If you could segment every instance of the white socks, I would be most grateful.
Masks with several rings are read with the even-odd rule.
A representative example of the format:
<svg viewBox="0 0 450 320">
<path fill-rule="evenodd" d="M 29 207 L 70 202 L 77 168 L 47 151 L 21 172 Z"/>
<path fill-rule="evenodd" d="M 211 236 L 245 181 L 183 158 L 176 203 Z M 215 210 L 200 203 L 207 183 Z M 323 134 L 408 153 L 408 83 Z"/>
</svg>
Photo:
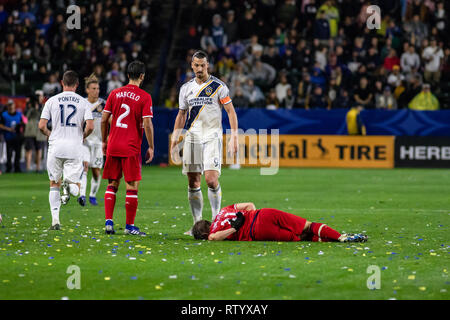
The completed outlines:
<svg viewBox="0 0 450 320">
<path fill-rule="evenodd" d="M 87 181 L 87 172 L 83 171 L 81 178 L 80 187 L 80 196 L 84 196 L 86 195 Z"/>
<path fill-rule="evenodd" d="M 71 183 L 69 183 L 69 191 L 72 196 L 78 196 L 78 195 L 80 191 L 80 189 L 77 184 Z"/>
<path fill-rule="evenodd" d="M 219 213 L 221 204 L 221 200 L 222 194 L 220 184 L 214 189 L 208 188 L 208 197 L 210 202 L 212 213 L 212 219 L 211 221 L 213 222 L 217 214 Z"/>
<path fill-rule="evenodd" d="M 52 226 L 60 223 L 59 220 L 59 215 L 61 203 L 60 194 L 60 189 L 57 187 L 50 187 L 49 197 L 49 201 L 52 217 Z"/>
<path fill-rule="evenodd" d="M 98 180 L 95 180 L 92 176 L 91 181 L 91 186 L 90 193 L 90 197 L 96 197 L 96 194 L 99 188 L 101 182 L 101 178 L 99 176 Z"/>
<path fill-rule="evenodd" d="M 192 189 L 188 187 L 188 198 L 190 206 L 194 221 L 194 224 L 202 219 L 203 199 L 201 188 L 193 189 Z"/>
</svg>

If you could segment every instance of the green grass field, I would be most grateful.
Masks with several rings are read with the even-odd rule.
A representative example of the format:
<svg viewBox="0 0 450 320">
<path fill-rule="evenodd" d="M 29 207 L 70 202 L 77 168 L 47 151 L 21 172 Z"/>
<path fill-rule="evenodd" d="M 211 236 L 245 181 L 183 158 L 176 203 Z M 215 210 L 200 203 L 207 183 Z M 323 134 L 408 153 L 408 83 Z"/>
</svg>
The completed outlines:
<svg viewBox="0 0 450 320">
<path fill-rule="evenodd" d="M 149 235 L 138 238 L 122 234 L 125 221 L 124 186 L 119 189 L 115 212 L 116 236 L 104 235 L 104 216 L 103 199 L 98 207 L 80 207 L 73 197 L 61 210 L 62 231 L 48 231 L 51 221 L 48 200 L 48 179 L 46 174 L 4 174 L 0 176 L 0 209 L 3 219 L 0 229 L 0 299 L 165 299 L 252 299 L 446 299 L 450 298 L 449 278 L 450 170 L 397 169 L 393 170 L 297 169 L 281 169 L 276 176 L 261 176 L 258 169 L 223 170 L 220 180 L 223 192 L 222 206 L 238 202 L 253 201 L 257 207 L 272 207 L 300 215 L 311 221 L 323 222 L 340 231 L 365 232 L 369 237 L 368 243 L 354 244 L 297 242 L 293 243 L 261 242 L 219 242 L 197 241 L 182 234 L 191 226 L 192 220 L 187 200 L 187 181 L 179 168 L 145 167 L 139 193 L 139 207 L 135 223 Z M 67 289 L 67 279 L 71 276 L 66 271 L 71 264 L 80 267 L 81 289 Z M 367 268 L 372 265 L 379 267 L 381 289 L 370 290 L 367 286 Z M 211 214 L 205 185 L 203 183 L 204 217 L 209 219 Z M 98 195 L 102 200 L 106 184 L 104 180 Z"/>
</svg>

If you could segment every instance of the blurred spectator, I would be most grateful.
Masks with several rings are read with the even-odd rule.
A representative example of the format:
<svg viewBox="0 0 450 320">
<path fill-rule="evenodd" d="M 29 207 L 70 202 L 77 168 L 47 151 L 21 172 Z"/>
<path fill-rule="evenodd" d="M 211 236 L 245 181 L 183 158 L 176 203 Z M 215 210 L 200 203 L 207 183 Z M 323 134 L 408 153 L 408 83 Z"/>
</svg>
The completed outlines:
<svg viewBox="0 0 450 320">
<path fill-rule="evenodd" d="M 397 56 L 396 51 L 395 49 L 391 49 L 389 52 L 388 56 L 384 59 L 384 61 L 383 65 L 386 70 L 391 71 L 395 65 L 400 65 L 400 60 Z"/>
<path fill-rule="evenodd" d="M 365 108 L 368 109 L 368 108 L 372 108 L 372 103 L 373 95 L 372 95 L 370 87 L 368 85 L 368 81 L 366 77 L 362 77 L 359 83 L 359 85 L 354 91 L 354 98 L 357 104 L 361 105 Z"/>
<path fill-rule="evenodd" d="M 258 86 L 263 90 L 265 90 L 271 86 L 271 85 L 275 79 L 276 75 L 276 71 L 273 67 L 268 64 L 261 61 L 261 60 L 257 59 L 256 61 L 255 59 L 254 65 L 249 76 L 253 79 L 256 85 Z"/>
<path fill-rule="evenodd" d="M 412 99 L 412 100 L 409 104 L 409 108 L 412 110 L 426 111 L 430 111 L 439 110 L 439 102 L 435 96 L 431 93 L 430 89 L 430 85 L 425 83 L 422 87 L 422 91 Z"/>
<path fill-rule="evenodd" d="M 431 83 L 432 86 L 436 86 L 439 83 L 441 75 L 440 70 L 444 56 L 443 51 L 440 47 L 438 47 L 435 39 L 432 39 L 429 46 L 424 50 L 422 56 L 424 60 L 425 64 L 424 69 L 424 81 Z"/>
<path fill-rule="evenodd" d="M 34 58 L 36 59 L 36 62 L 40 63 L 40 64 L 49 62 L 51 55 L 51 50 L 49 45 L 45 42 L 45 37 L 41 36 L 38 41 L 35 45 L 33 51 Z"/>
<path fill-rule="evenodd" d="M 366 135 L 366 129 L 362 121 L 360 114 L 364 107 L 360 106 L 354 106 L 348 111 L 346 115 L 346 119 L 347 129 L 348 135 Z"/>
<path fill-rule="evenodd" d="M 178 94 L 176 88 L 174 87 L 172 87 L 170 91 L 170 93 L 168 97 L 165 101 L 165 107 L 169 109 L 177 109 L 179 106 L 178 98 Z"/>
<path fill-rule="evenodd" d="M 313 86 L 310 80 L 310 76 L 308 73 L 304 73 L 302 78 L 297 87 L 297 94 L 296 101 L 295 103 L 297 107 L 305 107 L 306 99 L 306 98 L 310 93 L 312 89 Z"/>
<path fill-rule="evenodd" d="M 280 104 L 280 102 L 278 98 L 277 97 L 275 90 L 272 88 L 267 95 L 266 102 L 266 109 L 271 110 L 275 110 L 279 108 Z"/>
<path fill-rule="evenodd" d="M 400 62 L 401 68 L 403 72 L 408 73 L 412 71 L 413 70 L 418 70 L 420 67 L 420 59 L 419 55 L 415 52 L 415 47 L 412 45 L 410 45 L 407 51 L 403 52 L 401 56 Z"/>
<path fill-rule="evenodd" d="M 264 106 L 265 101 L 265 97 L 263 93 L 259 87 L 255 85 L 253 80 L 248 78 L 247 82 L 244 87 L 244 90 L 247 94 L 247 96 L 249 100 L 249 106 L 254 107 L 260 107 Z"/>
<path fill-rule="evenodd" d="M 57 81 L 57 77 L 56 74 L 51 74 L 49 77 L 49 78 L 48 82 L 44 83 L 42 90 L 44 94 L 46 97 L 50 97 L 57 94 L 57 93 L 61 92 L 62 89 L 61 84 Z"/>
<path fill-rule="evenodd" d="M 291 89 L 291 84 L 289 83 L 288 82 L 286 74 L 281 74 L 280 77 L 280 81 L 276 84 L 275 88 L 276 96 L 278 100 L 279 101 L 283 101 L 285 98 L 287 94 L 287 91 L 290 87 Z"/>
<path fill-rule="evenodd" d="M 6 172 L 12 172 L 12 158 L 14 153 L 14 172 L 22 172 L 21 168 L 20 168 L 21 150 L 23 138 L 23 131 L 24 127 L 23 116 L 21 112 L 16 110 L 16 107 L 14 101 L 10 99 L 7 104 L 7 110 L 1 113 L 0 118 L 0 127 L 3 131 L 4 139 L 6 143 L 7 155 Z"/>
<path fill-rule="evenodd" d="M 417 45 L 421 43 L 428 35 L 429 31 L 427 25 L 421 21 L 420 17 L 418 14 L 414 15 L 411 21 L 405 23 L 404 28 L 406 35 L 407 41 Z"/>
<path fill-rule="evenodd" d="M 394 65 L 392 71 L 389 75 L 387 79 L 387 83 L 391 86 L 395 88 L 396 86 L 400 84 L 401 81 L 405 79 L 404 75 L 400 72 L 400 68 L 398 65 Z"/>
<path fill-rule="evenodd" d="M 327 20 L 329 24 L 330 32 L 330 37 L 332 37 L 333 38 L 337 36 L 338 32 L 338 25 L 340 17 L 338 8 L 335 5 L 335 1 L 333 0 L 327 0 L 318 8 L 319 12 L 322 12 L 321 11 L 325 13 L 325 17 Z"/>
<path fill-rule="evenodd" d="M 21 55 L 21 48 L 19 44 L 16 40 L 14 34 L 11 33 L 6 35 L 6 41 L 2 42 L 0 45 L 0 60 L 16 60 L 20 59 Z"/>
<path fill-rule="evenodd" d="M 322 10 L 323 11 L 319 11 L 317 18 L 315 21 L 314 28 L 314 38 L 320 39 L 322 43 L 327 42 L 330 37 L 330 28 L 329 23 L 325 16 L 325 12 Z"/>
<path fill-rule="evenodd" d="M 200 40 L 200 44 L 201 48 L 205 51 L 208 51 L 211 47 L 212 51 L 217 51 L 218 48 L 217 47 L 212 36 L 211 37 L 210 30 L 206 28 L 203 30 L 203 34 Z"/>
<path fill-rule="evenodd" d="M 233 105 L 239 108 L 248 108 L 249 104 L 249 99 L 245 96 L 242 88 L 241 87 L 237 87 L 235 91 L 234 97 L 233 95 L 232 97 Z"/>
<path fill-rule="evenodd" d="M 294 106 L 296 102 L 296 97 L 294 96 L 293 89 L 288 87 L 285 98 L 280 102 L 280 107 L 287 109 L 293 109 Z"/>
<path fill-rule="evenodd" d="M 224 28 L 222 25 L 222 18 L 219 14 L 215 14 L 212 21 L 213 21 L 211 29 L 211 36 L 214 43 L 216 47 L 220 50 L 222 50 L 227 44 L 227 36 L 225 32 Z"/>
<path fill-rule="evenodd" d="M 350 108 L 351 104 L 351 101 L 348 90 L 344 88 L 341 88 L 338 95 L 334 101 L 333 100 L 332 107 L 333 109 L 342 108 Z"/>
<path fill-rule="evenodd" d="M 305 102 L 305 109 L 330 109 L 330 105 L 328 100 L 326 96 L 323 94 L 323 90 L 321 86 L 316 86 L 313 90 L 313 92 L 307 95 Z"/>
<path fill-rule="evenodd" d="M 35 171 L 40 173 L 41 167 L 42 151 L 48 138 L 42 134 L 38 128 L 38 124 L 42 111 L 44 99 L 43 91 L 38 90 L 35 95 L 30 97 L 26 107 L 25 116 L 27 118 L 27 122 L 25 126 L 24 135 L 25 156 L 26 164 L 26 171 L 29 172 L 31 171 L 31 165 L 32 161 L 33 151 L 35 152 Z"/>
<path fill-rule="evenodd" d="M 238 38 L 239 31 L 239 27 L 237 22 L 235 18 L 235 11 L 230 9 L 227 13 L 225 22 L 224 23 L 224 31 L 229 43 L 235 42 Z"/>
<path fill-rule="evenodd" d="M 119 78 L 119 72 L 117 71 L 112 71 L 110 80 L 107 83 L 107 91 L 108 95 L 112 90 L 119 88 L 123 85 Z"/>
<path fill-rule="evenodd" d="M 378 94 L 375 99 L 375 105 L 377 109 L 389 109 L 387 110 L 397 109 L 397 103 L 395 98 L 392 94 L 391 88 L 387 85 L 384 89 L 383 94 Z"/>
</svg>

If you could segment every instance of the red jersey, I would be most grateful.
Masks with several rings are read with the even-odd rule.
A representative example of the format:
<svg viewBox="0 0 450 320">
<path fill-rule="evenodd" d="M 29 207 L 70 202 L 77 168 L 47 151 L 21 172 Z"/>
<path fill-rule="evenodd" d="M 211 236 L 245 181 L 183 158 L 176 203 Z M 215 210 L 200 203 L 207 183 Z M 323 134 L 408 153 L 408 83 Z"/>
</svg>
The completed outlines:
<svg viewBox="0 0 450 320">
<path fill-rule="evenodd" d="M 236 203 L 223 208 L 220 210 L 210 228 L 210 234 L 229 229 L 231 226 L 229 219 L 233 219 L 236 218 L 236 212 L 242 212 L 245 218 L 244 223 L 239 230 L 239 231 L 232 234 L 225 239 L 229 240 L 252 241 L 250 234 L 251 229 L 252 225 L 255 215 L 259 210 L 236 210 Z"/>
<path fill-rule="evenodd" d="M 112 120 L 108 139 L 107 156 L 126 157 L 133 156 L 141 153 L 141 148 L 143 132 L 143 118 L 148 117 L 153 117 L 152 106 L 152 100 L 149 94 L 135 85 L 129 84 L 120 88 L 113 90 L 109 95 L 103 112 L 108 112 L 112 114 Z"/>
</svg>

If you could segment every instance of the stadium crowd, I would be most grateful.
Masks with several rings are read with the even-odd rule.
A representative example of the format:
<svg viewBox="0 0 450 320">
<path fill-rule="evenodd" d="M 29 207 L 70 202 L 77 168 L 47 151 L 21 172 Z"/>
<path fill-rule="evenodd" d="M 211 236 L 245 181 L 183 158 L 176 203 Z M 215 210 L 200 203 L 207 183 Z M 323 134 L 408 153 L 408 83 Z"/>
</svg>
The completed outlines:
<svg viewBox="0 0 450 320">
<path fill-rule="evenodd" d="M 200 48 L 208 53 L 211 71 L 229 85 L 234 104 L 239 107 L 294 108 L 348 108 L 358 104 L 364 108 L 393 109 L 410 107 L 419 110 L 435 110 L 439 108 L 439 102 L 435 94 L 439 94 L 441 81 L 450 81 L 449 12 L 449 2 L 426 0 L 381 1 L 345 0 L 283 0 L 240 1 L 194 0 L 192 11 L 196 24 L 190 26 L 186 47 L 186 63 L 178 69 L 177 78 L 166 102 L 166 107 L 177 107 L 175 96 L 177 90 L 192 74 L 189 58 L 192 54 L 192 48 Z M 380 28 L 368 29 L 366 23 L 371 14 L 366 11 L 369 5 L 377 5 L 381 8 Z"/>
</svg>

